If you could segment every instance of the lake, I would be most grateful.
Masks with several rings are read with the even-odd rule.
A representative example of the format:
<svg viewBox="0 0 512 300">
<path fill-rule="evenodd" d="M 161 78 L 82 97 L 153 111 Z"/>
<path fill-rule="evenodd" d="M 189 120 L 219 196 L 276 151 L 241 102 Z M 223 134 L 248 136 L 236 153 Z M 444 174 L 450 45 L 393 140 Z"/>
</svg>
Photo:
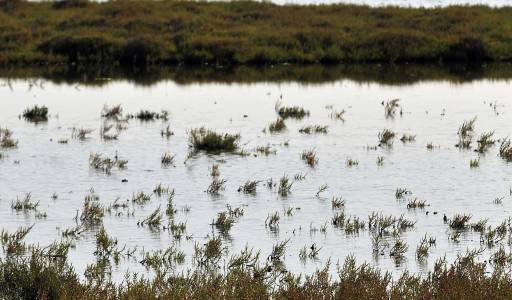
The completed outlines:
<svg viewBox="0 0 512 300">
<path fill-rule="evenodd" d="M 421 273 L 431 270 L 436 259 L 443 256 L 452 262 L 459 253 L 482 247 L 480 234 L 473 230 L 452 230 L 442 217 L 452 218 L 457 214 L 470 214 L 472 224 L 483 218 L 494 228 L 508 219 L 511 209 L 512 166 L 498 156 L 499 140 L 482 155 L 474 151 L 481 133 L 493 132 L 496 140 L 512 135 L 510 120 L 512 109 L 510 67 L 477 69 L 420 67 L 410 66 L 399 69 L 375 67 L 338 71 L 317 67 L 306 74 L 295 68 L 235 71 L 161 71 L 164 75 L 109 73 L 24 72 L 5 70 L 0 81 L 0 128 L 8 128 L 18 143 L 17 149 L 0 149 L 0 227 L 12 233 L 21 226 L 34 225 L 25 242 L 45 246 L 56 240 L 69 240 L 62 236 L 63 231 L 80 223 L 75 218 L 83 209 L 84 199 L 93 189 L 105 211 L 102 224 L 110 236 L 117 238 L 119 248 L 133 250 L 134 256 L 113 265 L 112 277 L 119 282 L 127 270 L 151 274 L 140 262 L 145 252 L 174 246 L 186 253 L 185 262 L 176 268 L 180 271 L 190 265 L 194 247 L 221 233 L 213 224 L 219 213 L 227 211 L 227 206 L 244 209 L 229 232 L 221 237 L 232 254 L 248 246 L 260 251 L 265 259 L 277 242 L 288 241 L 284 262 L 288 271 L 310 273 L 330 260 L 335 263 L 354 253 L 358 263 L 367 262 L 396 275 L 405 270 Z M 400 262 L 390 255 L 390 246 L 374 253 L 371 239 L 376 233 L 365 228 L 353 232 L 333 225 L 332 218 L 341 212 L 367 222 L 372 212 L 415 222 L 412 228 L 400 230 L 399 236 L 409 246 Z M 222 132 L 241 134 L 240 147 L 249 155 L 189 153 L 189 131 L 203 126 Z M 143 110 L 169 112 L 168 120 L 141 121 L 131 118 L 116 130 L 116 139 L 107 139 L 100 132 L 110 123 L 101 114 L 103 107 L 120 104 L 125 115 Z M 174 223 L 186 222 L 186 232 L 179 240 L 166 229 L 140 226 L 141 222 L 160 206 L 164 225 L 171 219 L 164 214 L 168 197 L 152 193 L 158 184 L 174 190 Z M 69 239 L 74 245 L 68 257 L 80 275 L 95 259 L 97 226 L 86 230 L 76 239 Z M 299 106 L 310 112 L 304 119 L 285 119 L 286 130 L 271 134 L 267 126 L 277 119 L 276 102 L 283 106 Z M 126 169 L 113 168 L 110 174 L 90 166 L 90 155 L 95 153 L 128 160 Z M 24 110 L 36 104 L 48 106 L 50 116 L 48 122 L 30 123 L 19 116 Z M 471 149 L 457 149 L 459 126 L 476 117 Z M 206 192 L 212 181 L 211 170 L 213 164 L 219 165 L 220 179 L 228 180 L 217 196 Z M 266 183 L 271 179 L 278 182 L 285 175 L 293 182 L 290 194 L 284 197 Z M 425 261 L 416 259 L 416 248 L 424 236 L 436 238 Z M 11 209 L 17 198 L 23 199 L 28 192 L 38 211 Z M 389 146 L 379 146 L 379 135 L 386 128 L 397 134 Z M 496 250 L 509 242 L 508 237 L 484 249 L 481 259 L 485 260 Z M 305 246 L 308 250 L 313 244 L 320 249 L 316 257 L 301 260 L 298 255 Z M 246 194 L 237 190 L 248 180 L 258 181 L 256 194 Z M 307 149 L 315 152 L 318 162 L 313 168 L 300 158 Z M 309 125 L 326 126 L 327 133 L 306 134 L 299 131 Z M 384 104 L 393 99 L 400 99 L 395 114 L 386 117 Z M 146 204 L 133 202 L 134 195 L 141 191 L 152 197 Z M 267 218 L 277 212 L 280 217 L 277 229 L 266 226 Z M 174 157 L 174 163 L 164 167 L 160 158 L 167 152 Z M 91 129 L 84 140 L 73 136 L 77 129 Z M 396 239 L 392 233 L 383 233 L 383 242 L 392 245 Z M 424 208 L 407 207 L 416 198 L 426 203 Z M 333 208 L 332 198 L 343 199 L 344 207 Z M 160 135 L 168 124 L 174 135 L 167 137 Z M 409 191 L 401 198 L 396 198 L 397 188 Z M 416 136 L 409 141 L 399 141 L 404 134 Z M 471 168 L 470 161 L 478 159 L 479 166 Z M 112 208 L 114 203 L 126 203 L 126 207 Z M 268 146 L 266 154 L 256 150 Z M 327 189 L 317 193 L 324 184 Z"/>
</svg>

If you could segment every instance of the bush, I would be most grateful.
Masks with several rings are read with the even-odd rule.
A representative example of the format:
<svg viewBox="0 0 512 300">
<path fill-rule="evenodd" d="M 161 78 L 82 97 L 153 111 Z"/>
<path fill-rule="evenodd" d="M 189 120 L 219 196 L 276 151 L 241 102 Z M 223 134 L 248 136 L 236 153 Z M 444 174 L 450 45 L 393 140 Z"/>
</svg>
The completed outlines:
<svg viewBox="0 0 512 300">
<path fill-rule="evenodd" d="M 119 47 L 119 43 L 109 38 L 102 35 L 81 35 L 77 36 L 65 35 L 59 35 L 43 42 L 38 46 L 38 50 L 48 54 L 55 54 L 65 56 L 69 62 L 88 61 L 99 62 L 112 61 Z"/>
</svg>

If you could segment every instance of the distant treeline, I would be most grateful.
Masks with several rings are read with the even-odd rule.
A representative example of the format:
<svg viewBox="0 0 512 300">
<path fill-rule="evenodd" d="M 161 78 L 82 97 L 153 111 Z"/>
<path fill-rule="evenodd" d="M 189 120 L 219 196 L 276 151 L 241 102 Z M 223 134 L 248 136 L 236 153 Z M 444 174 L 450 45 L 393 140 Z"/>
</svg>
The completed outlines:
<svg viewBox="0 0 512 300">
<path fill-rule="evenodd" d="M 430 9 L 387 7 L 377 8 L 353 5 L 317 5 L 306 6 L 290 5 L 280 6 L 269 3 L 247 2 L 131 1 L 93 3 L 82 0 L 71 0 L 55 2 L 26 2 L 18 0 L 5 0 L 0 2 L 0 64 L 77 64 L 94 65 L 206 64 L 232 65 L 243 64 L 317 63 L 430 62 L 455 62 L 512 61 L 512 7 L 494 8 L 483 6 L 458 6 Z"/>
</svg>

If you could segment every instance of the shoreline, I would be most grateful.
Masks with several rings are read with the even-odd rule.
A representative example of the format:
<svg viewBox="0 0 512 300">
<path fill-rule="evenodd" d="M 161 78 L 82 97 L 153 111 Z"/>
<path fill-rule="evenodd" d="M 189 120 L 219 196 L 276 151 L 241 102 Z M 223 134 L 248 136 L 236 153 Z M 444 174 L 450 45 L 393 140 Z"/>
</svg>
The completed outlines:
<svg viewBox="0 0 512 300">
<path fill-rule="evenodd" d="M 143 1 L 93 3 L 76 0 L 55 3 L 11 2 L 0 5 L 0 23 L 4 29 L 0 37 L 0 65 L 53 65 L 64 64 L 124 66 L 173 65 L 264 65 L 288 63 L 299 64 L 407 63 L 490 62 L 512 62 L 512 21 L 509 17 L 512 13 L 512 7 L 495 8 L 484 6 L 452 6 L 441 8 L 420 8 L 374 7 L 345 4 L 323 5 L 280 5 L 252 2 L 191 2 L 169 1 L 155 2 Z"/>
</svg>

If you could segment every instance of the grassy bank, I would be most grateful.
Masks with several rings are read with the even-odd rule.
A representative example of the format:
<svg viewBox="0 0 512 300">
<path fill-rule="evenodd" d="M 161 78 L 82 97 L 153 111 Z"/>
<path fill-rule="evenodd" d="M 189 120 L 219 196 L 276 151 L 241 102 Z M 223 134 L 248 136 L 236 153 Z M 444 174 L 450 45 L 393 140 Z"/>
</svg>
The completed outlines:
<svg viewBox="0 0 512 300">
<path fill-rule="evenodd" d="M 105 274 L 107 269 L 86 270 L 86 280 L 80 280 L 76 272 L 66 261 L 66 254 L 51 255 L 43 249 L 35 249 L 30 257 L 10 256 L 0 262 L 0 293 L 3 299 L 408 299 L 510 299 L 512 295 L 512 280 L 509 270 L 509 264 L 498 266 L 492 273 L 486 273 L 486 264 L 476 262 L 474 254 L 459 257 L 453 265 L 448 265 L 444 260 L 438 260 L 433 271 L 423 278 L 406 272 L 394 281 L 390 275 L 368 265 L 357 265 L 352 257 L 348 257 L 339 267 L 337 276 L 331 277 L 326 266 L 310 276 L 304 277 L 272 270 L 268 266 L 256 265 L 257 257 L 247 252 L 233 257 L 225 267 L 227 272 L 217 272 L 217 267 L 207 264 L 183 274 L 174 274 L 171 270 L 159 269 L 158 275 L 153 279 L 145 279 L 140 276 L 128 276 L 122 284 L 112 283 Z M 102 265 L 101 259 L 97 264 Z"/>
<path fill-rule="evenodd" d="M 71 63 L 123 65 L 172 64 L 250 64 L 370 62 L 512 61 L 512 8 L 495 9 L 482 6 L 421 9 L 388 7 L 382 8 L 348 5 L 302 6 L 279 6 L 267 3 L 242 2 L 216 3 L 170 1 L 120 1 L 104 3 L 90 3 L 79 0 L 70 0 L 58 3 L 28 3 L 15 0 L 0 3 L 0 64 L 42 64 Z"/>
</svg>

